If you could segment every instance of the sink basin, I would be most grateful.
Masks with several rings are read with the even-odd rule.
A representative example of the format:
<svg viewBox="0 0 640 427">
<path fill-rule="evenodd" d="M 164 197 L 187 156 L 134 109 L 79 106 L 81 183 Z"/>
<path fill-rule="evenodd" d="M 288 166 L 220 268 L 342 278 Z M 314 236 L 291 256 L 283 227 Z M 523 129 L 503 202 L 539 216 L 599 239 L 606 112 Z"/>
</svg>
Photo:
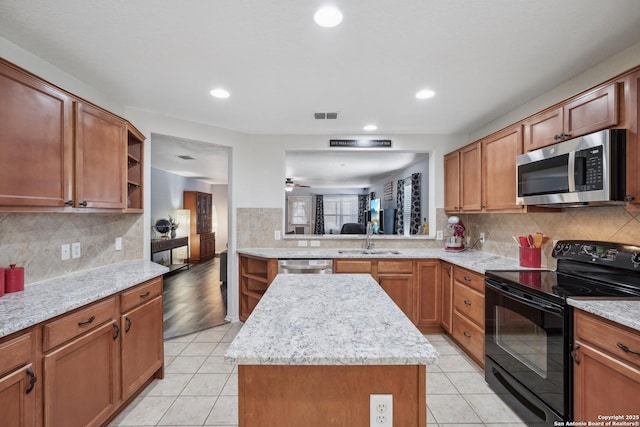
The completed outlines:
<svg viewBox="0 0 640 427">
<path fill-rule="evenodd" d="M 386 250 L 382 249 L 378 250 L 370 250 L 363 249 L 359 250 L 338 250 L 338 253 L 345 254 L 356 254 L 377 255 L 381 255 L 400 254 L 400 252 L 395 250 Z"/>
</svg>

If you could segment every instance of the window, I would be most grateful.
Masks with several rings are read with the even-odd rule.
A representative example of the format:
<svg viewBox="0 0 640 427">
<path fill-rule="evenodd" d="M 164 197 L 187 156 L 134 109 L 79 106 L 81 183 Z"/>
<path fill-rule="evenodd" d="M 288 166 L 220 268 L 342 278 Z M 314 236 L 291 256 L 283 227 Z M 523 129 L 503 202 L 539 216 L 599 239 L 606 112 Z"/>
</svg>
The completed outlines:
<svg viewBox="0 0 640 427">
<path fill-rule="evenodd" d="M 305 231 L 298 234 L 306 234 L 311 232 L 311 216 L 312 208 L 311 210 L 312 203 L 311 196 L 287 196 L 287 212 L 286 216 L 287 220 L 287 232 L 292 233 L 300 230 L 299 226 Z"/>
<path fill-rule="evenodd" d="M 343 224 L 348 223 L 358 223 L 358 195 L 324 195 L 324 210 L 325 232 L 335 234 L 339 234 Z"/>
</svg>

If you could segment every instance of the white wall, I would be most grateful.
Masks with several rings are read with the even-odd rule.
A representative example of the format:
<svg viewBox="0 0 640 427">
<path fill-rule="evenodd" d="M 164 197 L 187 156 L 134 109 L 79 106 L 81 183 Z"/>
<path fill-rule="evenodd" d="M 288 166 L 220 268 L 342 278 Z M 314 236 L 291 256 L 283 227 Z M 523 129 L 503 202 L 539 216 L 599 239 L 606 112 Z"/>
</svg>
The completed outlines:
<svg viewBox="0 0 640 427">
<path fill-rule="evenodd" d="M 213 202 L 216 209 L 217 221 L 217 227 L 215 230 L 216 236 L 216 253 L 219 253 L 227 249 L 228 239 L 229 239 L 228 234 L 228 185 L 211 185 L 213 198 Z"/>
<path fill-rule="evenodd" d="M 212 186 L 201 181 L 181 176 L 155 168 L 151 168 L 151 181 L 153 185 L 151 189 L 150 219 L 152 225 L 159 219 L 166 218 L 170 215 L 175 217 L 175 210 L 183 208 L 183 191 L 198 191 L 208 193 L 212 193 Z"/>
</svg>

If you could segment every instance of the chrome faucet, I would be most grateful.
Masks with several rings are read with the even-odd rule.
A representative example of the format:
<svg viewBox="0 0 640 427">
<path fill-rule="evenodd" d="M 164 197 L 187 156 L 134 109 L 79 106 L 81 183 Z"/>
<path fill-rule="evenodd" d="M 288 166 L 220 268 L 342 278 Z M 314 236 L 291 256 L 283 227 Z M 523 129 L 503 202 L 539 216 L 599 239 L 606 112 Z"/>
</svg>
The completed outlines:
<svg viewBox="0 0 640 427">
<path fill-rule="evenodd" d="M 366 231 L 366 237 L 365 250 L 369 250 L 373 248 L 375 244 L 372 240 L 372 226 L 371 222 L 367 222 Z"/>
</svg>

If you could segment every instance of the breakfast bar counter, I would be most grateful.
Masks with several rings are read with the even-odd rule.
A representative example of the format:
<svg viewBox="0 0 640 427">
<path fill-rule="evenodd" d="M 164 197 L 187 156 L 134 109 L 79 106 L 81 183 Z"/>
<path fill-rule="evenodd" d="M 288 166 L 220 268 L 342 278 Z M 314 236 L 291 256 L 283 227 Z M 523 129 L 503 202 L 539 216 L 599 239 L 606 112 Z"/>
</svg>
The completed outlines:
<svg viewBox="0 0 640 427">
<path fill-rule="evenodd" d="M 437 362 L 438 353 L 369 274 L 315 275 L 278 275 L 225 354 L 227 360 L 238 363 L 239 399 L 239 426 L 297 426 L 369 425 L 370 394 L 392 394 L 394 425 L 410 426 L 424 426 L 426 421 L 426 365 Z"/>
</svg>

